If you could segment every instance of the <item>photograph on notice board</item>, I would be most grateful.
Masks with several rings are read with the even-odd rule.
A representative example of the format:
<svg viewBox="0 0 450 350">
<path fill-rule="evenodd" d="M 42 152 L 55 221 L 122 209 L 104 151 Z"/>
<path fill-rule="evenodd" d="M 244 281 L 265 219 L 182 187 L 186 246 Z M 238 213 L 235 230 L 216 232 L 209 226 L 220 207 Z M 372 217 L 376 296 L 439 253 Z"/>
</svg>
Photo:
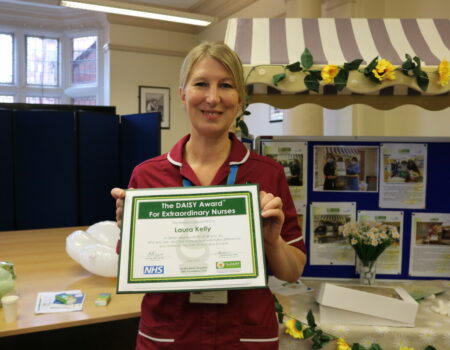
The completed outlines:
<svg viewBox="0 0 450 350">
<path fill-rule="evenodd" d="M 384 172 L 380 182 L 380 189 L 379 206 L 383 208 L 410 208 L 421 209 L 425 208 L 427 156 L 427 145 L 422 143 L 383 143 L 381 147 L 380 169 Z"/>
<path fill-rule="evenodd" d="M 377 260 L 377 273 L 384 274 L 390 274 L 395 275 L 401 273 L 402 252 L 403 230 L 403 221 L 404 215 L 403 211 L 384 211 L 376 210 L 372 211 L 364 210 L 358 210 L 358 221 L 371 222 L 377 222 L 386 225 L 390 225 L 396 227 L 397 231 L 400 235 L 399 239 L 395 239 L 384 251 Z"/>
<path fill-rule="evenodd" d="M 310 212 L 310 265 L 353 265 L 355 262 L 355 256 L 354 251 L 338 228 L 349 222 L 354 222 L 356 218 L 356 202 L 315 202 L 311 203 Z"/>
<path fill-rule="evenodd" d="M 306 169 L 307 159 L 307 142 L 291 141 L 264 141 L 261 145 L 261 154 L 276 160 L 283 168 L 290 190 L 293 199 L 298 212 L 300 212 L 300 208 L 306 204 L 306 193 L 307 173 Z"/>
<path fill-rule="evenodd" d="M 378 168 L 379 148 L 375 146 L 322 145 L 324 146 L 314 146 L 314 191 L 339 191 L 362 192 L 378 192 Z"/>
<path fill-rule="evenodd" d="M 450 213 L 412 213 L 411 234 L 411 241 L 409 274 L 413 276 L 417 276 L 450 277 L 450 266 L 449 262 L 450 250 Z"/>
</svg>

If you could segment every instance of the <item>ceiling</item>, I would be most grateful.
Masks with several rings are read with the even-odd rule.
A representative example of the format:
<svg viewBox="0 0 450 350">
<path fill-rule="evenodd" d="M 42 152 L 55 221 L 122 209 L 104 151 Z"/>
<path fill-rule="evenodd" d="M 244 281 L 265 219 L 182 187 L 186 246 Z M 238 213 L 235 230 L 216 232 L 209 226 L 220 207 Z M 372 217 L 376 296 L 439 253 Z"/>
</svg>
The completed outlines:
<svg viewBox="0 0 450 350">
<path fill-rule="evenodd" d="M 58 6 L 60 0 L 0 0 L 0 14 L 5 17 L 10 16 L 22 17 L 32 21 L 39 17 L 49 20 L 54 19 L 60 21 L 62 17 L 70 21 L 70 19 L 85 20 L 89 17 L 93 17 L 106 16 L 79 10 L 70 9 Z M 257 0 L 134 0 L 130 1 L 122 0 L 113 0 L 125 4 L 133 3 L 174 10 L 215 17 L 219 21 L 230 16 L 240 10 L 248 6 Z M 205 29 L 187 25 L 170 23 L 166 22 L 115 15 L 107 15 L 108 21 L 114 23 L 132 24 L 133 25 L 144 26 L 169 30 L 193 32 L 197 32 Z"/>
</svg>

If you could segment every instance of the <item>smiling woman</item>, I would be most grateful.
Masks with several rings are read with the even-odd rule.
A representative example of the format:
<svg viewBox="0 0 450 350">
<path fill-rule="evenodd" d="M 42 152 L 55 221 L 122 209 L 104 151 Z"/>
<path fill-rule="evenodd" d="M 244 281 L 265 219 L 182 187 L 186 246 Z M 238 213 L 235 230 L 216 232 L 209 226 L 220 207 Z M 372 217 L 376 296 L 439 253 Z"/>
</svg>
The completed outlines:
<svg viewBox="0 0 450 350">
<path fill-rule="evenodd" d="M 301 274 L 306 261 L 305 249 L 297 219 L 296 210 L 290 194 L 283 168 L 276 161 L 249 151 L 229 129 L 243 112 L 243 104 L 245 93 L 241 62 L 234 51 L 224 44 L 216 43 L 203 43 L 192 49 L 187 56 L 181 68 L 179 94 L 187 115 L 191 122 L 190 133 L 181 139 L 168 153 L 141 163 L 134 170 L 129 183 L 130 188 L 152 188 L 194 186 L 211 186 L 255 183 L 260 185 L 260 204 L 263 227 L 265 253 L 269 267 L 275 276 L 286 281 L 295 281 Z M 213 292 L 179 292 L 147 294 L 143 299 L 141 320 L 137 341 L 137 349 L 158 349 L 161 345 L 168 349 L 197 348 L 201 342 L 215 348 L 240 348 L 245 344 L 245 349 L 278 349 L 278 326 L 274 311 L 274 301 L 269 288 L 221 291 L 219 296 Z M 116 215 L 118 223 L 122 221 L 124 190 L 116 188 L 111 191 L 117 206 Z M 225 210 L 237 210 L 236 205 Z M 211 210 L 223 211 L 224 209 L 211 208 Z"/>
</svg>

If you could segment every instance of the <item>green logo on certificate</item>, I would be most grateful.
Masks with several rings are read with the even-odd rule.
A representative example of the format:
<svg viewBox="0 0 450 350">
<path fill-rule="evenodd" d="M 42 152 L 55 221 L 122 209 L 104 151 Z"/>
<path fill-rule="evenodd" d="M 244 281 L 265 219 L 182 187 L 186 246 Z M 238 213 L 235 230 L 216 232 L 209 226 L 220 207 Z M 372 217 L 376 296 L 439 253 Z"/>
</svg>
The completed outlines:
<svg viewBox="0 0 450 350">
<path fill-rule="evenodd" d="M 216 268 L 219 269 L 228 269 L 237 268 L 241 268 L 241 261 L 223 261 L 221 262 L 217 262 L 216 264 Z"/>
</svg>

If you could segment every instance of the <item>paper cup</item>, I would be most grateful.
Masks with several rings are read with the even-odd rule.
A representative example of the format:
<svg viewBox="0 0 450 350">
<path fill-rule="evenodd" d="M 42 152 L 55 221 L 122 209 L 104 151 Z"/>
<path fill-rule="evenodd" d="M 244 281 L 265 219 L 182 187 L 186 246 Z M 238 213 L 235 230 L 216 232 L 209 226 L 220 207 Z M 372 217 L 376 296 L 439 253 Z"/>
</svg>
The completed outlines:
<svg viewBox="0 0 450 350">
<path fill-rule="evenodd" d="M 18 301 L 19 297 L 16 295 L 9 295 L 1 298 L 1 301 L 3 306 L 4 318 L 6 323 L 11 323 L 16 322 L 17 318 L 18 308 Z"/>
</svg>

